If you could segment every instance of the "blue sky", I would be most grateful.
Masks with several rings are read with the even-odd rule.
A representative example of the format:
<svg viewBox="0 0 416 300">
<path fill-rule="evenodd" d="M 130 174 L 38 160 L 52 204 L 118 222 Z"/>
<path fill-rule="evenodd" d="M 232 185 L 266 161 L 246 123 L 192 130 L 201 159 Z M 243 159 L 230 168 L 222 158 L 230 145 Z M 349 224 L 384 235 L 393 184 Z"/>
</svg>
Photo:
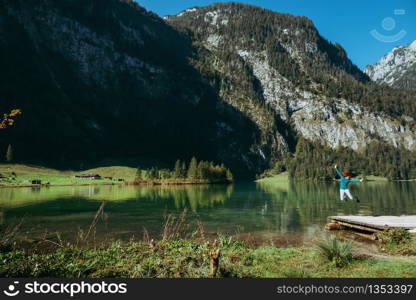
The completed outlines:
<svg viewBox="0 0 416 300">
<path fill-rule="evenodd" d="M 322 36 L 333 42 L 338 42 L 346 49 L 351 60 L 361 68 L 368 64 L 377 62 L 382 56 L 398 45 L 404 45 L 416 40 L 416 0 L 399 0 L 393 1 L 381 0 L 377 1 L 367 0 L 351 0 L 347 1 L 325 0 L 242 0 L 237 2 L 252 4 L 276 11 L 305 16 L 312 20 Z M 200 0 L 137 0 L 139 4 L 161 16 L 175 14 L 185 9 L 195 6 L 204 6 L 220 1 Z"/>
</svg>

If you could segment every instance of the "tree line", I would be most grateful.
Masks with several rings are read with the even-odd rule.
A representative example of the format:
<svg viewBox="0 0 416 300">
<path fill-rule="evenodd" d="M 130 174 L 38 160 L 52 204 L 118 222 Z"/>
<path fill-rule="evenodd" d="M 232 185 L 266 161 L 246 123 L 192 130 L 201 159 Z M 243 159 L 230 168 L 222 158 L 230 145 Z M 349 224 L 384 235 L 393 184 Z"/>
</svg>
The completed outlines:
<svg viewBox="0 0 416 300">
<path fill-rule="evenodd" d="M 186 161 L 177 160 L 174 165 L 173 169 L 160 169 L 156 167 L 153 167 L 149 169 L 141 169 L 139 166 L 136 173 L 135 181 L 136 183 L 147 182 L 155 182 L 162 181 L 182 183 L 225 183 L 233 181 L 233 175 L 229 169 L 222 164 L 218 165 L 212 162 L 204 161 L 198 161 L 194 156 L 187 166 Z"/>
<path fill-rule="evenodd" d="M 371 142 L 363 152 L 356 152 L 350 149 L 341 147 L 335 150 L 322 145 L 318 142 L 311 142 L 301 138 L 297 144 L 296 151 L 291 159 L 287 163 L 289 173 L 292 178 L 300 179 L 330 180 L 336 177 L 333 168 L 333 164 L 338 164 L 342 170 L 350 173 L 354 176 L 362 175 L 360 176 L 373 175 L 385 177 L 391 180 L 395 180 L 412 179 L 416 178 L 416 154 L 405 149 L 397 148 L 378 142 Z"/>
</svg>

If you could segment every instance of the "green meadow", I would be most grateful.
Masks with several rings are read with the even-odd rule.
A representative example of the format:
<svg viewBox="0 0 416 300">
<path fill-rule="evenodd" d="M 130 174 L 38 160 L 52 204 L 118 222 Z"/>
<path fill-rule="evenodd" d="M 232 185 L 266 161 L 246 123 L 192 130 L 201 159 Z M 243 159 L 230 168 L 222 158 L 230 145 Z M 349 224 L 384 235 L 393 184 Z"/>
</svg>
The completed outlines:
<svg viewBox="0 0 416 300">
<path fill-rule="evenodd" d="M 15 164 L 0 164 L 0 175 L 2 179 L 0 182 L 0 186 L 31 186 L 30 180 L 41 180 L 41 184 L 58 185 L 69 185 L 112 184 L 120 184 L 120 182 L 114 180 L 115 179 L 122 179 L 126 181 L 132 181 L 136 173 L 136 169 L 134 168 L 119 166 L 104 167 L 91 169 L 83 171 L 63 171 L 41 167 Z M 103 179 L 87 179 L 75 178 L 75 175 L 80 175 L 83 174 L 99 174 Z M 103 177 L 112 177 L 113 180 L 105 179 Z"/>
</svg>

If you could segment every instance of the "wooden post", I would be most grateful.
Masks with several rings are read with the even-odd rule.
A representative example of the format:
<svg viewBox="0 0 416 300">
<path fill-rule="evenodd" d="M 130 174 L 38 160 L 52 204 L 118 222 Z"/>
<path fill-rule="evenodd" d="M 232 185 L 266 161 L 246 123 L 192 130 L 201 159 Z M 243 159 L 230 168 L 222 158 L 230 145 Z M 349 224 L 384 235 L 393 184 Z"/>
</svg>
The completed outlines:
<svg viewBox="0 0 416 300">
<path fill-rule="evenodd" d="M 210 260 L 210 277 L 216 277 L 219 267 L 220 253 L 220 249 L 216 249 L 218 250 L 213 250 L 209 252 Z"/>
</svg>

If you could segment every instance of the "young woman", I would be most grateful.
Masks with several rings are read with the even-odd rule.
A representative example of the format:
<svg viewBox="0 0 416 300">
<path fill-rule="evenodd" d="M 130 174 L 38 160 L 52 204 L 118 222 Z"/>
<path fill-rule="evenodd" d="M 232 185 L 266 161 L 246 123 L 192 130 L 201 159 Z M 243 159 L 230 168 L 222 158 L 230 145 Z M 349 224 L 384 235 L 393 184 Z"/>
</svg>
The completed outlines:
<svg viewBox="0 0 416 300">
<path fill-rule="evenodd" d="M 340 200 L 343 201 L 345 197 L 345 195 L 351 200 L 355 200 L 358 202 L 359 202 L 358 198 L 354 198 L 351 194 L 348 188 L 349 183 L 356 183 L 364 181 L 362 180 L 364 179 L 357 180 L 351 179 L 350 175 L 348 173 L 342 172 L 342 173 L 338 170 L 337 165 L 335 165 L 335 169 L 337 173 L 340 177 L 341 181 L 340 182 Z"/>
</svg>

